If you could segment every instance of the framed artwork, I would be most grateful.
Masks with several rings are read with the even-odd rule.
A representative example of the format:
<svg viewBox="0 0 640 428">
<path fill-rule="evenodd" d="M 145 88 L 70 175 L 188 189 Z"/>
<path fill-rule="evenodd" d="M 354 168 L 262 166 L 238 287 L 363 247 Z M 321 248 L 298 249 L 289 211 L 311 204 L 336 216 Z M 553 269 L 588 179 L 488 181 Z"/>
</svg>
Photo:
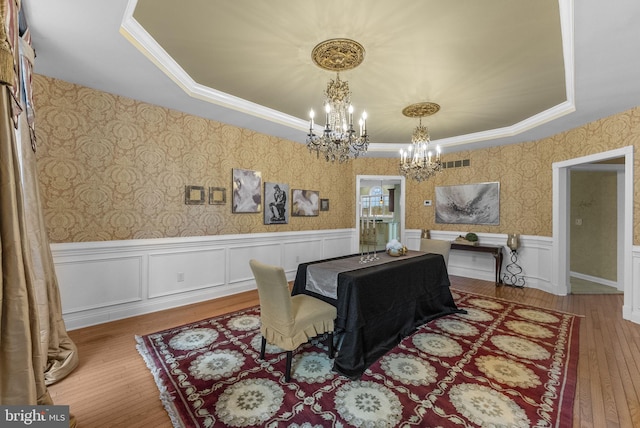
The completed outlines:
<svg viewBox="0 0 640 428">
<path fill-rule="evenodd" d="M 226 204 L 226 188 L 218 187 L 209 187 L 209 204 Z"/>
<path fill-rule="evenodd" d="M 265 182 L 264 187 L 264 199 L 265 203 L 264 218 L 264 225 L 275 224 L 288 224 L 289 220 L 288 200 L 289 186 L 286 184 Z"/>
<path fill-rule="evenodd" d="M 294 189 L 292 192 L 292 209 L 291 216 L 319 216 L 319 192 L 312 190 L 304 190 Z"/>
<path fill-rule="evenodd" d="M 205 203 L 205 190 L 204 186 L 187 185 L 185 188 L 185 204 L 190 205 L 200 205 Z"/>
<path fill-rule="evenodd" d="M 444 186 L 435 188 L 436 208 L 436 223 L 445 224 L 466 224 L 489 225 L 499 225 L 499 219 L 500 207 L 499 202 L 500 190 L 500 186 L 499 182 L 489 182 L 487 183 L 482 183 L 463 185 Z"/>
<path fill-rule="evenodd" d="M 232 185 L 233 189 L 232 200 L 232 213 L 257 213 L 261 211 L 262 205 L 262 200 L 261 196 L 262 188 L 262 183 L 261 172 L 241 169 L 232 169 Z"/>
<path fill-rule="evenodd" d="M 329 211 L 329 199 L 320 199 L 320 211 Z"/>
</svg>

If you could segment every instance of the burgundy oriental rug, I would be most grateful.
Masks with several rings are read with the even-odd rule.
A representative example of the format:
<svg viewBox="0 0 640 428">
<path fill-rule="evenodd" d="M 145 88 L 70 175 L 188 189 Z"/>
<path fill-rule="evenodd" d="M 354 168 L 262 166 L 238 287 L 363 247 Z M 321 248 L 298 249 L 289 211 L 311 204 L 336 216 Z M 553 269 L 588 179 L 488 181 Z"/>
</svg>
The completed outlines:
<svg viewBox="0 0 640 428">
<path fill-rule="evenodd" d="M 577 373 L 579 316 L 530 306 L 489 297 L 452 290 L 457 305 L 469 313 L 444 316 L 423 325 L 370 367 L 359 380 L 350 380 L 333 372 L 326 348 L 321 342 L 304 345 L 294 355 L 291 382 L 284 383 L 285 354 L 273 347 L 267 347 L 266 361 L 260 360 L 259 306 L 136 338 L 140 352 L 154 376 L 164 405 L 175 427 L 247 427 L 254 426 L 308 428 L 325 427 L 571 427 Z"/>
</svg>

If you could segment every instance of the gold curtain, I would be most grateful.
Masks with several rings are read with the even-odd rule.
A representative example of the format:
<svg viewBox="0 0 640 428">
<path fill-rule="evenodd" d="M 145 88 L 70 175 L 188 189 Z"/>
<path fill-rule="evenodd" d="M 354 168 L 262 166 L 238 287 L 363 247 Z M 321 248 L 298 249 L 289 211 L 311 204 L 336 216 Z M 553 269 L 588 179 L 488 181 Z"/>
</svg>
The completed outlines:
<svg viewBox="0 0 640 428">
<path fill-rule="evenodd" d="M 10 40 L 9 34 L 18 30 L 8 31 L 0 24 L 0 75 L 1 89 L 0 100 L 0 264 L 2 276 L 0 295 L 0 405 L 53 405 L 46 386 L 68 375 L 78 364 L 77 348 L 68 336 L 63 321 L 58 285 L 40 204 L 35 154 L 32 148 L 32 138 L 24 109 L 16 109 L 16 89 L 11 87 L 12 77 L 19 69 L 15 59 L 18 46 Z M 19 3 L 4 0 L 1 4 L 0 15 L 3 24 L 16 23 L 14 8 L 19 8 Z M 8 49 L 14 59 L 9 66 Z M 70 426 L 76 426 L 75 418 L 71 417 Z M 14 14 L 13 19 L 6 18 L 10 12 Z"/>
<path fill-rule="evenodd" d="M 27 246 L 30 253 L 31 271 L 35 288 L 41 348 L 46 351 L 46 363 L 44 371 L 46 385 L 53 384 L 68 375 L 78 364 L 78 357 L 77 348 L 67 334 L 63 318 L 59 289 L 40 200 L 37 174 L 36 155 L 32 149 L 30 133 L 25 114 L 21 114 L 19 119 L 20 123 L 20 132 L 18 136 L 18 145 L 20 149 L 21 173 L 20 177 L 22 181 L 24 212 L 27 234 Z"/>
<path fill-rule="evenodd" d="M 22 187 L 19 181 L 19 159 L 11 114 L 11 96 L 7 87 L 1 86 L 2 94 L 0 108 L 0 210 L 0 245 L 2 268 L 2 290 L 0 312 L 0 359 L 3 363 L 0 367 L 0 403 L 5 405 L 46 404 L 51 401 L 44 381 L 44 363 L 46 359 L 40 340 L 38 313 L 34 282 L 30 274 L 30 254 L 24 244 L 27 240 Z"/>
<path fill-rule="evenodd" d="M 23 202 L 25 207 L 24 214 L 26 216 L 27 236 L 30 252 L 37 299 L 40 326 L 41 346 L 47 350 L 47 357 L 45 375 L 45 383 L 49 385 L 65 377 L 78 365 L 78 356 L 76 347 L 67 334 L 63 319 L 59 290 L 40 198 L 35 149 L 34 116 L 32 100 L 30 99 L 31 89 L 31 69 L 35 58 L 30 43 L 28 30 L 21 38 L 21 72 L 23 84 L 21 94 L 22 108 L 18 120 L 18 132 L 17 136 L 21 166 L 21 180 L 24 191 Z"/>
</svg>

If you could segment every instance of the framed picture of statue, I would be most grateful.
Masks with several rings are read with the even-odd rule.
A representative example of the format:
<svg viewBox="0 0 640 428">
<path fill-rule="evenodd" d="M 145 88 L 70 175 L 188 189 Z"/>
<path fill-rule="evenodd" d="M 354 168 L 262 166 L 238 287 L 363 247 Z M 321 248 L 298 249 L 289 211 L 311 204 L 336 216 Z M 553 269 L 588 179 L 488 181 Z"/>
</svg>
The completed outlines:
<svg viewBox="0 0 640 428">
<path fill-rule="evenodd" d="M 289 186 L 286 184 L 282 183 L 264 182 L 264 201 L 265 205 L 264 214 L 264 225 L 281 224 L 288 224 L 289 220 L 289 207 L 288 202 Z"/>
<path fill-rule="evenodd" d="M 242 169 L 233 169 L 232 174 L 232 183 L 233 187 L 232 202 L 232 213 L 260 213 L 262 206 L 262 181 L 261 172 Z"/>
<path fill-rule="evenodd" d="M 292 192 L 292 216 L 319 216 L 319 206 L 320 200 L 318 191 L 310 190 L 304 190 L 294 189 Z"/>
</svg>

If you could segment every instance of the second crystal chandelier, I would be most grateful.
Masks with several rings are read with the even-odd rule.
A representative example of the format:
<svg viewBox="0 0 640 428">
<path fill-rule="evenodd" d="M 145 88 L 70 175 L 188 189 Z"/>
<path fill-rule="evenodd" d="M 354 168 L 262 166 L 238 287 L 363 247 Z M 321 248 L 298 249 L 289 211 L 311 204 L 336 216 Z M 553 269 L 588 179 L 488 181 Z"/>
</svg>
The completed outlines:
<svg viewBox="0 0 640 428">
<path fill-rule="evenodd" d="M 408 117 L 419 117 L 419 124 L 415 129 L 412 135 L 412 144 L 406 149 L 400 149 L 400 163 L 399 170 L 402 175 L 420 182 L 428 179 L 442 170 L 442 166 L 440 152 L 440 148 L 436 146 L 436 151 L 435 155 L 432 153 L 430 145 L 430 137 L 427 126 L 422 125 L 422 117 L 435 114 L 441 108 L 437 103 L 426 102 L 409 105 L 401 112 Z"/>
<path fill-rule="evenodd" d="M 312 60 L 320 67 L 337 73 L 336 78 L 329 81 L 325 93 L 325 126 L 322 135 L 316 135 L 314 131 L 315 121 L 315 113 L 311 109 L 310 116 L 310 125 L 306 143 L 310 151 L 315 152 L 317 156 L 323 155 L 327 161 L 333 162 L 337 160 L 341 163 L 365 153 L 368 149 L 369 141 L 366 122 L 367 114 L 363 111 L 356 130 L 353 121 L 353 107 L 350 100 L 350 92 L 348 82 L 340 79 L 340 71 L 352 69 L 358 66 L 364 60 L 364 48 L 357 42 L 347 39 L 330 39 L 319 44 L 312 50 Z"/>
</svg>

